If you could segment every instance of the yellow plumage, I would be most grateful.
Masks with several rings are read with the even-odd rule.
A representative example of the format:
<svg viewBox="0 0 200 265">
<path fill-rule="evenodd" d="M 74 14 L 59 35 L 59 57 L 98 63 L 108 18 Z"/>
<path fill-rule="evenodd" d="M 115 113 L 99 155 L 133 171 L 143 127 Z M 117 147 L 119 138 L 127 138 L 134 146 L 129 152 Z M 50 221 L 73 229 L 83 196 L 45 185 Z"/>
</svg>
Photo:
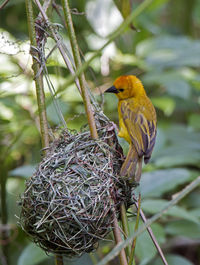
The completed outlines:
<svg viewBox="0 0 200 265">
<path fill-rule="evenodd" d="M 147 96 L 143 86 L 140 80 L 136 76 L 131 75 L 127 76 L 121 76 L 115 80 L 114 85 L 104 92 L 115 93 L 119 100 L 118 104 L 119 124 L 120 129 L 118 135 L 126 140 L 129 144 L 129 150 L 126 158 L 123 164 L 120 172 L 121 176 L 125 176 L 138 182 L 140 180 L 142 167 L 142 159 L 144 156 L 144 162 L 148 163 L 152 153 L 155 142 L 156 134 L 156 122 L 157 124 L 156 113 L 154 107 L 150 100 Z"/>
</svg>

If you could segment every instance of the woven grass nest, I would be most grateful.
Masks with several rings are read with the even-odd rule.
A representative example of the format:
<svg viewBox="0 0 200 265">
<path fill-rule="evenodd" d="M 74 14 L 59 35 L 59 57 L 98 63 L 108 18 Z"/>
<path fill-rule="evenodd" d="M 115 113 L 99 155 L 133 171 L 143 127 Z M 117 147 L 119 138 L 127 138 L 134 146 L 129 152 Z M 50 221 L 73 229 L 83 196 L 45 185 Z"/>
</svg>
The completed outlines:
<svg viewBox="0 0 200 265">
<path fill-rule="evenodd" d="M 41 161 L 34 175 L 27 181 L 25 190 L 21 197 L 21 202 L 22 208 L 20 218 L 20 223 L 25 232 L 29 234 L 34 242 L 47 252 L 59 254 L 63 254 L 69 257 L 79 256 L 86 252 L 90 252 L 97 248 L 99 240 L 105 238 L 112 228 L 113 224 L 113 211 L 117 212 L 117 216 L 119 216 L 119 204 L 123 201 L 127 202 L 128 194 L 130 191 L 125 182 L 117 177 L 119 173 L 123 159 L 122 151 L 117 139 L 112 123 L 104 122 L 101 121 L 98 125 L 99 140 L 92 140 L 88 131 L 84 131 L 80 133 L 72 134 L 67 131 L 63 131 L 58 139 L 50 146 L 48 154 Z"/>
</svg>

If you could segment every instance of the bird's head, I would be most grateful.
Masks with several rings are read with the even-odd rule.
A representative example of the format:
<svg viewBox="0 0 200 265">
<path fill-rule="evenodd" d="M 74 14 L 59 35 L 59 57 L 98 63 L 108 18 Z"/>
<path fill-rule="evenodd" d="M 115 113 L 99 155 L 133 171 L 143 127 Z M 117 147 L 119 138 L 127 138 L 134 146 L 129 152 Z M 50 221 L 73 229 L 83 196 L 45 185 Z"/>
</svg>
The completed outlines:
<svg viewBox="0 0 200 265">
<path fill-rule="evenodd" d="M 116 79 L 113 86 L 112 86 L 104 92 L 109 93 L 115 93 L 119 100 L 128 98 L 140 96 L 145 94 L 145 91 L 143 87 L 142 83 L 136 76 L 132 75 L 124 75 L 126 76 L 121 76 Z"/>
</svg>

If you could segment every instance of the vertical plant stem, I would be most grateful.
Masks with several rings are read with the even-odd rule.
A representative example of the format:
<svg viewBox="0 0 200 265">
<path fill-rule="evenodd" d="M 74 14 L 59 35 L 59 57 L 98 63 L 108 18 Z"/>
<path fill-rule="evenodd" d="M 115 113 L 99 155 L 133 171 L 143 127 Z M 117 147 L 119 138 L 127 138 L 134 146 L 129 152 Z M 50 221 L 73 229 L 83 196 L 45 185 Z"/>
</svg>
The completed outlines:
<svg viewBox="0 0 200 265">
<path fill-rule="evenodd" d="M 62 255 L 55 255 L 55 265 L 64 265 L 63 260 L 63 259 Z"/>
<path fill-rule="evenodd" d="M 121 234 L 120 231 L 117 220 L 115 212 L 113 212 L 114 223 L 114 227 L 113 231 L 115 239 L 115 241 L 117 244 L 122 242 Z M 128 265 L 128 264 L 125 251 L 126 250 L 122 249 L 119 254 L 120 264 L 123 265 Z"/>
<path fill-rule="evenodd" d="M 2 245 L 2 257 L 0 261 L 4 262 L 5 265 L 8 265 L 9 263 L 9 248 L 8 244 L 6 244 L 7 239 L 8 241 L 9 234 L 8 230 L 3 229 L 6 227 L 8 221 L 8 217 L 6 200 L 7 196 L 6 191 L 7 173 L 7 170 L 6 170 L 4 161 L 1 161 L 2 169 L 1 167 L 0 176 L 0 183 L 1 209 L 1 218 L 2 226 L 1 235 L 1 239 L 6 243 Z"/>
<path fill-rule="evenodd" d="M 137 237 L 135 237 L 133 241 L 131 249 L 131 253 L 129 263 L 129 265 L 134 265 L 135 263 L 134 256 L 135 254 L 135 250 Z M 136 232 L 138 228 L 139 224 L 140 211 L 141 201 L 141 194 L 139 194 L 138 207 L 136 207 L 137 209 L 137 214 L 135 227 L 134 231 Z"/>
<path fill-rule="evenodd" d="M 129 231 L 128 220 L 126 210 L 124 203 L 121 203 L 120 207 L 121 221 L 124 234 L 124 235 L 125 238 L 126 240 L 129 235 Z M 131 245 L 128 245 L 128 247 L 126 249 L 127 256 L 130 256 L 131 252 Z"/>
<path fill-rule="evenodd" d="M 43 78 L 42 74 L 38 75 L 39 70 L 40 66 L 38 62 L 39 60 L 39 56 L 36 49 L 35 48 L 32 52 L 33 64 L 32 68 L 33 68 L 35 78 L 35 82 L 37 98 L 38 108 L 40 123 L 40 129 L 41 135 L 42 147 L 45 148 L 49 146 L 49 140 L 48 125 L 46 112 L 45 99 L 43 80 Z M 36 35 L 35 30 L 35 23 L 33 13 L 32 1 L 30 0 L 26 0 L 26 9 L 29 34 L 31 45 L 33 47 L 37 48 Z M 58 265 L 63 265 L 63 261 L 62 256 L 55 256 L 55 264 Z M 45 155 L 46 151 L 44 151 Z"/>
<path fill-rule="evenodd" d="M 72 20 L 71 13 L 68 0 L 62 0 L 62 4 L 64 12 L 65 19 L 67 26 L 70 40 L 73 54 L 76 67 L 79 68 L 83 65 L 82 64 L 80 56 L 79 49 L 76 37 Z M 84 104 L 90 130 L 92 138 L 97 140 L 98 136 L 96 126 L 92 109 L 92 107 L 87 89 L 85 85 L 85 78 L 83 73 L 82 72 L 78 78 L 80 84 L 81 92 Z"/>
<path fill-rule="evenodd" d="M 0 10 L 4 8 L 9 1 L 10 0 L 5 0 L 0 6 Z"/>
<path fill-rule="evenodd" d="M 40 121 L 40 129 L 41 135 L 42 147 L 44 148 L 49 146 L 49 141 L 48 126 L 46 113 L 45 100 L 44 90 L 43 81 L 43 77 L 41 73 L 38 77 L 37 74 L 39 71 L 40 67 L 38 61 L 39 61 L 39 57 L 36 49 L 32 50 L 32 52 L 31 52 L 33 60 L 33 65 L 32 67 L 34 72 L 35 80 L 36 91 L 37 97 L 38 109 Z M 29 34 L 31 46 L 37 48 L 36 36 L 35 31 L 35 25 L 34 21 L 33 12 L 32 1 L 28 0 L 26 0 L 26 6 L 27 18 Z"/>
<path fill-rule="evenodd" d="M 77 41 L 74 29 L 68 0 L 62 0 L 63 9 L 68 31 L 72 49 L 73 54 L 76 67 L 78 68 L 82 67 L 82 64 Z M 91 135 L 93 139 L 97 139 L 98 137 L 97 131 L 91 104 L 89 96 L 87 89 L 85 85 L 85 78 L 83 72 L 78 76 L 81 90 L 81 92 L 87 116 L 90 129 Z M 116 243 L 118 243 L 122 242 L 121 236 L 116 216 L 114 215 L 114 228 L 113 230 Z M 128 265 L 126 255 L 124 249 L 120 252 L 119 256 L 121 265 Z"/>
</svg>

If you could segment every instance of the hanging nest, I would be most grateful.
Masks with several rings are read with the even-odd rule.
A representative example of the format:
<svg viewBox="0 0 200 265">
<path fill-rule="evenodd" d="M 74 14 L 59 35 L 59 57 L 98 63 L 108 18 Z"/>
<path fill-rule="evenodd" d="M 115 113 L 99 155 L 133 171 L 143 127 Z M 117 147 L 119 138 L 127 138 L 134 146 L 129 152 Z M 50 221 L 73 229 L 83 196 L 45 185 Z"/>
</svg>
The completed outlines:
<svg viewBox="0 0 200 265">
<path fill-rule="evenodd" d="M 60 254 L 64 254 L 69 257 L 78 256 L 86 252 L 90 252 L 97 248 L 99 239 L 104 239 L 113 227 L 113 210 L 119 215 L 119 205 L 123 200 L 127 205 L 130 195 L 130 190 L 127 184 L 118 178 L 119 173 L 123 160 L 122 149 L 118 143 L 113 124 L 101 121 L 98 127 L 99 140 L 92 140 L 88 131 L 84 131 L 74 135 L 66 131 L 62 132 L 60 137 L 51 146 L 47 155 L 42 159 L 35 174 L 27 181 L 25 191 L 21 197 L 21 203 L 22 207 L 20 221 L 22 227 L 40 247 L 49 252 Z"/>
</svg>

